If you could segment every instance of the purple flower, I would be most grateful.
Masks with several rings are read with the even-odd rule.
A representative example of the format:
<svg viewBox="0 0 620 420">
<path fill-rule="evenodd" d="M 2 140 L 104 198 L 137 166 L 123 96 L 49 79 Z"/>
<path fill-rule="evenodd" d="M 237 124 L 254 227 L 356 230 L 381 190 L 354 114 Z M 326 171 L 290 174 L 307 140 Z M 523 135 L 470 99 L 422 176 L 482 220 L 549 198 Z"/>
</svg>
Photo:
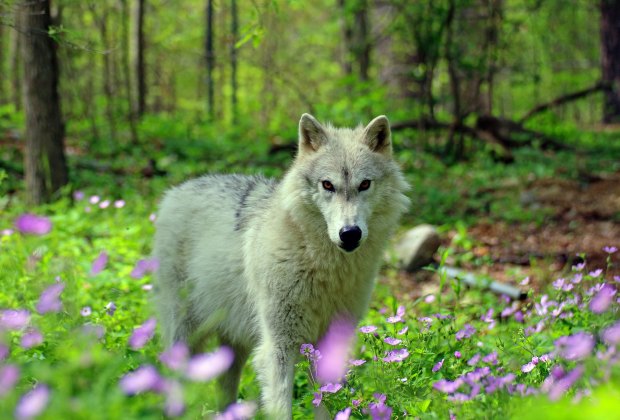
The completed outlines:
<svg viewBox="0 0 620 420">
<path fill-rule="evenodd" d="M 111 316 L 113 316 L 117 308 L 116 304 L 115 303 L 111 301 L 105 307 L 106 313 Z"/>
<path fill-rule="evenodd" d="M 363 326 L 359 328 L 359 331 L 365 334 L 367 334 L 375 332 L 377 329 L 377 327 L 372 325 L 368 325 L 370 326 Z"/>
<path fill-rule="evenodd" d="M 160 355 L 159 360 L 171 369 L 176 371 L 180 371 L 184 369 L 187 363 L 189 356 L 189 350 L 185 343 L 181 342 L 175 342 L 170 348 L 165 351 Z"/>
<path fill-rule="evenodd" d="M 498 362 L 498 354 L 495 350 L 494 352 L 490 353 L 483 357 L 482 361 L 485 363 L 496 365 Z"/>
<path fill-rule="evenodd" d="M 618 251 L 618 248 L 614 246 L 605 246 L 604 248 L 603 246 L 603 251 L 609 254 L 612 254 Z"/>
<path fill-rule="evenodd" d="M 82 308 L 80 312 L 81 316 L 86 317 L 91 315 L 92 314 L 92 310 L 91 307 L 87 306 L 86 306 Z"/>
<path fill-rule="evenodd" d="M 530 279 L 530 277 L 528 276 L 524 278 L 519 284 L 522 286 L 524 286 L 529 285 Z"/>
<path fill-rule="evenodd" d="M 89 198 L 89 200 L 90 204 L 94 204 L 92 205 L 99 203 L 100 199 L 100 197 L 96 195 L 94 195 Z"/>
<path fill-rule="evenodd" d="M 583 270 L 585 268 L 586 264 L 587 263 L 583 262 L 575 265 L 573 267 L 574 270 L 579 271 Z"/>
<path fill-rule="evenodd" d="M 52 225 L 51 221 L 48 218 L 27 213 L 20 216 L 15 220 L 15 227 L 22 233 L 38 235 L 43 235 L 48 233 L 51 231 Z"/>
<path fill-rule="evenodd" d="M 85 195 L 83 191 L 77 190 L 73 192 L 73 197 L 75 201 L 80 201 L 84 199 Z"/>
<path fill-rule="evenodd" d="M 344 317 L 334 319 L 325 335 L 317 345 L 319 351 L 322 356 L 318 361 L 316 365 L 316 371 L 317 377 L 321 383 L 335 382 L 339 382 L 344 376 L 346 372 L 346 364 L 355 333 L 355 325 L 353 321 Z"/>
<path fill-rule="evenodd" d="M 582 376 L 584 370 L 583 366 L 577 366 L 576 368 L 569 372 L 565 375 L 553 381 L 549 387 L 548 395 L 550 400 L 554 401 L 558 399 Z"/>
<path fill-rule="evenodd" d="M 481 355 L 478 353 L 473 356 L 473 357 L 469 359 L 467 363 L 469 366 L 473 366 L 477 365 L 481 358 Z"/>
<path fill-rule="evenodd" d="M 139 279 L 148 273 L 154 272 L 158 269 L 159 265 L 159 261 L 153 257 L 149 259 L 142 259 L 137 262 L 136 265 L 130 274 L 131 277 L 135 279 Z"/>
<path fill-rule="evenodd" d="M 398 335 L 403 335 L 407 333 L 408 331 L 408 326 L 405 326 L 405 327 L 398 331 L 397 334 Z"/>
<path fill-rule="evenodd" d="M 349 364 L 353 366 L 360 366 L 366 363 L 366 360 L 362 359 L 357 359 L 353 360 L 349 360 Z"/>
<path fill-rule="evenodd" d="M 186 373 L 187 378 L 194 381 L 207 381 L 221 374 L 230 368 L 234 359 L 234 353 L 229 347 L 221 347 L 220 348 L 210 353 L 204 353 L 192 357 L 187 364 Z"/>
<path fill-rule="evenodd" d="M 620 321 L 617 321 L 615 324 L 607 328 L 602 332 L 601 337 L 604 342 L 610 346 L 614 345 L 618 345 L 620 342 Z"/>
<path fill-rule="evenodd" d="M 90 276 L 94 276 L 98 274 L 105 269 L 106 266 L 108 261 L 108 254 L 104 251 L 102 251 L 99 255 L 93 262 L 91 267 Z"/>
<path fill-rule="evenodd" d="M 401 322 L 403 321 L 401 317 L 399 316 L 391 316 L 386 319 L 387 324 L 388 323 L 396 323 Z"/>
<path fill-rule="evenodd" d="M 9 352 L 9 348 L 5 345 L 1 343 L 0 344 L 0 362 L 1 362 L 8 356 Z"/>
<path fill-rule="evenodd" d="M 445 359 L 442 359 L 434 365 L 432 369 L 432 372 L 436 372 L 440 370 L 443 364 L 444 360 Z"/>
<path fill-rule="evenodd" d="M 21 338 L 20 342 L 21 348 L 28 349 L 37 346 L 43 342 L 43 336 L 37 329 L 32 329 L 24 334 Z"/>
<path fill-rule="evenodd" d="M 226 410 L 222 413 L 215 416 L 215 420 L 245 420 L 249 419 L 254 418 L 257 407 L 256 403 L 252 402 L 237 402 L 228 406 Z"/>
<path fill-rule="evenodd" d="M 470 337 L 476 332 L 476 330 L 473 326 L 469 324 L 465 324 L 463 329 L 457 332 L 455 337 L 457 341 L 459 341 L 465 338 L 469 338 Z"/>
<path fill-rule="evenodd" d="M 183 398 L 182 386 L 178 381 L 174 380 L 167 380 L 164 387 L 165 389 L 166 397 L 164 409 L 166 416 L 171 417 L 177 417 L 183 414 L 185 410 L 185 406 Z M 155 385 L 156 390 L 159 385 Z"/>
<path fill-rule="evenodd" d="M 392 408 L 385 404 L 386 396 L 382 394 L 374 394 L 374 396 L 377 400 L 377 402 L 370 403 L 367 408 L 364 412 L 371 415 L 372 420 L 390 420 L 392 412 Z"/>
<path fill-rule="evenodd" d="M 142 348 L 153 336 L 155 331 L 156 324 L 156 320 L 153 318 L 149 318 L 145 323 L 134 330 L 129 340 L 129 345 L 133 350 L 137 350 Z"/>
<path fill-rule="evenodd" d="M 105 209 L 109 207 L 110 203 L 110 201 L 106 199 L 100 203 L 99 202 L 99 206 L 101 209 Z"/>
<path fill-rule="evenodd" d="M 400 362 L 407 358 L 409 354 L 408 350 L 403 348 L 404 349 L 400 349 L 389 351 L 387 352 L 386 356 L 382 360 L 389 363 L 394 362 Z"/>
<path fill-rule="evenodd" d="M 5 310 L 1 312 L 0 319 L 0 330 L 4 329 L 13 330 L 20 330 L 24 328 L 29 324 L 30 318 L 30 312 L 26 310 L 19 309 L 17 310 Z"/>
<path fill-rule="evenodd" d="M 602 269 L 599 269 L 589 272 L 589 274 L 591 277 L 596 278 L 600 276 L 602 274 L 603 270 Z"/>
<path fill-rule="evenodd" d="M 384 340 L 384 342 L 390 345 L 397 345 L 401 343 L 402 341 L 402 340 L 390 337 L 386 337 Z"/>
<path fill-rule="evenodd" d="M 463 384 L 463 380 L 458 377 L 455 381 L 451 381 L 444 379 L 438 381 L 433 384 L 433 388 L 437 389 L 439 391 L 446 393 L 453 393 Z"/>
<path fill-rule="evenodd" d="M 435 301 L 436 299 L 435 295 L 431 294 L 428 294 L 424 299 L 425 302 L 430 304 L 431 303 Z"/>
<path fill-rule="evenodd" d="M 46 288 L 41 294 L 37 303 L 36 308 L 40 314 L 44 314 L 50 312 L 59 312 L 62 308 L 62 303 L 60 299 L 60 296 L 65 287 L 64 283 L 60 282 L 57 282 Z"/>
<path fill-rule="evenodd" d="M 322 393 L 320 392 L 314 392 L 313 395 L 314 397 L 312 401 L 312 404 L 317 407 L 319 406 L 322 400 Z"/>
<path fill-rule="evenodd" d="M 125 206 L 125 201 L 121 199 L 122 200 L 117 200 L 114 202 L 114 206 L 117 208 L 121 208 Z"/>
<path fill-rule="evenodd" d="M 323 392 L 331 393 L 335 393 L 341 389 L 342 387 L 343 386 L 339 383 L 327 383 L 319 388 L 320 391 Z"/>
<path fill-rule="evenodd" d="M 598 314 L 602 313 L 608 310 L 609 307 L 613 301 L 616 291 L 614 287 L 605 283 L 592 299 L 589 307 L 592 312 Z"/>
<path fill-rule="evenodd" d="M 9 365 L 0 366 L 0 397 L 1 397 L 11 391 L 18 380 L 20 375 L 18 367 L 14 365 L 8 364 Z"/>
<path fill-rule="evenodd" d="M 528 363 L 522 366 L 521 371 L 525 373 L 528 373 L 531 372 L 535 367 L 537 365 L 532 362 L 528 362 Z"/>
<path fill-rule="evenodd" d="M 314 348 L 312 344 L 308 343 L 302 343 L 300 347 L 300 353 L 305 356 L 308 357 L 312 356 L 314 352 Z"/>
<path fill-rule="evenodd" d="M 566 360 L 579 360 L 584 358 L 591 354 L 595 343 L 591 334 L 580 332 L 573 335 L 561 337 L 556 340 L 554 344 L 559 355 Z"/>
<path fill-rule="evenodd" d="M 151 365 L 146 364 L 140 367 L 134 371 L 126 374 L 120 380 L 119 384 L 124 393 L 128 395 L 132 395 L 152 390 L 155 391 L 159 391 L 163 385 L 163 380 L 155 368 Z"/>
<path fill-rule="evenodd" d="M 461 352 L 457 350 L 457 351 L 454 352 L 454 354 L 455 358 L 459 359 L 459 358 L 463 357 L 462 356 Z"/>
<path fill-rule="evenodd" d="M 22 396 L 15 409 L 15 417 L 18 419 L 28 419 L 37 416 L 44 410 L 48 403 L 50 394 L 49 388 L 45 385 L 41 384 L 37 384 L 31 391 Z"/>
<path fill-rule="evenodd" d="M 583 278 L 583 274 L 581 273 L 576 273 L 571 281 L 572 283 L 577 284 L 581 283 L 581 282 Z"/>
<path fill-rule="evenodd" d="M 468 395 L 463 393 L 456 393 L 452 395 L 447 396 L 449 401 L 460 402 L 468 401 L 472 398 Z"/>
<path fill-rule="evenodd" d="M 347 408 L 343 410 L 338 412 L 335 417 L 334 420 L 348 420 L 350 417 L 351 412 L 352 408 L 351 407 L 347 407 Z"/>
</svg>

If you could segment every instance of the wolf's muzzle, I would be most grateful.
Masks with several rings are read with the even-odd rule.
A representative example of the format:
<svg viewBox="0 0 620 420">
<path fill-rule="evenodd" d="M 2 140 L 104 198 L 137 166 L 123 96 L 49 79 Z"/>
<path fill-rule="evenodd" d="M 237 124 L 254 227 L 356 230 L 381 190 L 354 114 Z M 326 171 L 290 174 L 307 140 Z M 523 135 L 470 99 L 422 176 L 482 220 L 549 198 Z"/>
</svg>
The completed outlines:
<svg viewBox="0 0 620 420">
<path fill-rule="evenodd" d="M 346 251 L 351 252 L 356 249 L 359 245 L 362 234 L 361 229 L 357 226 L 346 226 L 339 230 L 339 235 L 341 242 L 340 247 Z"/>
</svg>

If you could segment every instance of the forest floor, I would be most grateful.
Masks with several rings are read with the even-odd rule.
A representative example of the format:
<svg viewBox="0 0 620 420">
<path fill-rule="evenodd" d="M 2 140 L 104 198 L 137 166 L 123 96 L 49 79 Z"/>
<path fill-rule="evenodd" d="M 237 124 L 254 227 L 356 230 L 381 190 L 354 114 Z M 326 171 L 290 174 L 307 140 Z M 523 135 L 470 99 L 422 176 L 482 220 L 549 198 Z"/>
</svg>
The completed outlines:
<svg viewBox="0 0 620 420">
<path fill-rule="evenodd" d="M 473 245 L 471 251 L 478 261 L 486 261 L 485 264 L 462 264 L 467 271 L 485 275 L 498 281 L 515 284 L 526 277 L 530 277 L 529 287 L 540 290 L 562 273 L 570 271 L 571 266 L 583 261 L 581 256 L 585 256 L 587 270 L 606 268 L 609 254 L 604 251 L 604 247 L 613 246 L 620 247 L 620 171 L 610 175 L 589 179 L 582 182 L 553 178 L 537 180 L 526 186 L 514 186 L 512 193 L 520 194 L 522 205 L 543 207 L 548 215 L 543 223 L 510 223 L 485 219 L 467 228 L 467 234 Z M 426 272 L 412 274 L 400 273 L 396 280 L 410 298 L 436 292 L 438 285 L 437 277 Z M 451 230 L 442 239 L 443 245 L 448 246 L 457 232 Z M 620 275 L 620 265 L 611 265 L 607 270 L 613 275 Z M 454 259 L 448 258 L 448 265 L 454 263 Z"/>
</svg>

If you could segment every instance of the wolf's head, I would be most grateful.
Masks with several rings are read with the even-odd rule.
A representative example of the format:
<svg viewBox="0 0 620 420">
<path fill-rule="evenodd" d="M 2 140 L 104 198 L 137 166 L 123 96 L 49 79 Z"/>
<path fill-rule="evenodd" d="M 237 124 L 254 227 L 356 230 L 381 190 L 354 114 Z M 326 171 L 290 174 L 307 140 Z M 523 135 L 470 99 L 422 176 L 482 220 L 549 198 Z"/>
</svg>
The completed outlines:
<svg viewBox="0 0 620 420">
<path fill-rule="evenodd" d="M 373 233 L 378 234 L 383 222 L 389 222 L 391 230 L 396 218 L 406 209 L 407 199 L 402 193 L 407 187 L 398 167 L 392 158 L 391 130 L 388 119 L 384 116 L 375 117 L 366 127 L 360 126 L 354 129 L 340 128 L 320 124 L 315 118 L 308 114 L 303 114 L 299 123 L 299 149 L 294 168 L 297 180 L 297 191 L 306 207 L 315 214 L 320 213 L 325 222 L 329 239 L 343 251 L 352 252 L 359 248 Z M 384 212 L 385 220 L 381 220 Z"/>
</svg>

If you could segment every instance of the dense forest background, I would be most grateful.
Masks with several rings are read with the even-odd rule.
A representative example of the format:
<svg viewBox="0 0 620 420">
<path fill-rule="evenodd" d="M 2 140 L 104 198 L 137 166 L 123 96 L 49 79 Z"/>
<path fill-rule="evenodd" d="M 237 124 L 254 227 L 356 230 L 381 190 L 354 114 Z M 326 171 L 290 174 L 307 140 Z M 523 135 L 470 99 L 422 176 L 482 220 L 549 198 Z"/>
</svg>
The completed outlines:
<svg viewBox="0 0 620 420">
<path fill-rule="evenodd" d="M 30 100 L 23 93 L 30 82 L 28 69 L 43 65 L 39 71 L 54 74 L 49 83 L 57 83 L 58 101 L 44 100 L 29 108 L 59 122 L 47 142 L 69 155 L 69 177 L 38 183 L 40 192 L 35 194 L 30 180 L 30 199 L 35 202 L 46 201 L 62 184 L 80 179 L 84 171 L 122 172 L 133 167 L 156 173 L 166 167 L 171 157 L 189 157 L 203 162 L 223 158 L 213 149 L 230 144 L 233 154 L 248 163 L 292 146 L 296 136 L 296 122 L 303 111 L 313 113 L 320 119 L 344 126 L 364 121 L 376 114 L 388 114 L 396 130 L 407 130 L 397 138 L 405 149 L 430 151 L 447 161 L 462 160 L 476 150 L 490 150 L 499 160 L 512 161 L 512 149 L 526 145 L 555 149 L 568 148 L 578 135 L 573 129 L 604 130 L 602 123 L 618 121 L 618 35 L 619 1 L 501 0 L 381 1 L 356 0 L 322 1 L 113 1 L 87 2 L 63 1 L 0 2 L 0 122 L 2 145 L 1 168 L 16 181 L 4 185 L 17 190 L 22 172 L 29 178 L 28 163 L 24 168 L 21 155 L 29 147 L 27 123 Z M 53 51 L 53 62 L 28 62 L 27 44 L 48 36 L 52 40 L 42 47 Z M 65 159 L 57 153 L 51 164 L 30 163 L 62 173 Z M 37 107 L 63 110 L 57 116 Z M 33 21 L 49 9 L 48 19 Z M 54 178 L 39 168 L 39 176 Z M 41 88 L 30 90 L 43 96 Z"/>
</svg>

